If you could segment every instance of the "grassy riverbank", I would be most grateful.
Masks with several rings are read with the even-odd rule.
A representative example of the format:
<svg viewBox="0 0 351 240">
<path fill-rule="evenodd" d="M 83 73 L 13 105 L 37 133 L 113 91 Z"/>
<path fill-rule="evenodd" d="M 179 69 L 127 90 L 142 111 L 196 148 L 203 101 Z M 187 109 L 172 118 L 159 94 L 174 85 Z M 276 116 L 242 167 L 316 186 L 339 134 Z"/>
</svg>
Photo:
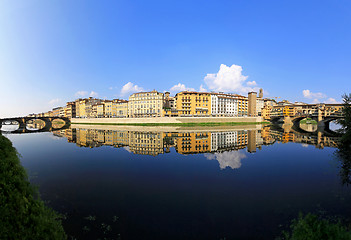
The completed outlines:
<svg viewBox="0 0 351 240">
<path fill-rule="evenodd" d="M 27 174 L 20 162 L 19 155 L 9 139 L 0 134 L 0 220 L 0 239 L 47 239 L 62 240 L 67 238 L 61 223 L 60 216 L 54 211 L 45 205 L 39 196 L 38 190 L 29 183 Z"/>
<path fill-rule="evenodd" d="M 186 123 L 77 123 L 71 122 L 72 125 L 76 124 L 93 125 L 117 125 L 136 126 L 181 126 L 185 127 L 190 126 L 188 127 L 201 126 L 228 126 L 249 125 L 268 124 L 270 123 L 268 122 L 212 122 Z"/>
</svg>

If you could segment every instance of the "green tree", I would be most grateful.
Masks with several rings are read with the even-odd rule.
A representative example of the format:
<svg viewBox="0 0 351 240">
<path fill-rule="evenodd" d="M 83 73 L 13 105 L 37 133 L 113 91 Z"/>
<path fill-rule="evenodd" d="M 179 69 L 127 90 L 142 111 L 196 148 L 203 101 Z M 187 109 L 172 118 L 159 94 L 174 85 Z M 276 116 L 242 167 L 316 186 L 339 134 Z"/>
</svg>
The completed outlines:
<svg viewBox="0 0 351 240">
<path fill-rule="evenodd" d="M 29 183 L 27 174 L 20 162 L 18 154 L 16 150 L 12 145 L 11 141 L 0 134 L 0 239 L 24 239 L 28 240 L 47 239 L 57 239 L 59 240 L 66 239 L 66 235 L 60 221 L 60 216 L 51 209 L 47 207 L 38 195 L 38 191 Z"/>
<path fill-rule="evenodd" d="M 341 130 L 343 134 L 342 141 L 344 143 L 346 143 L 351 144 L 351 92 L 349 95 L 345 94 L 341 97 L 343 97 L 343 108 L 342 112 L 343 114 L 343 118 L 339 120 L 338 121 L 338 122 L 341 126 Z"/>
<path fill-rule="evenodd" d="M 312 214 L 308 214 L 304 217 L 301 213 L 298 218 L 293 220 L 290 227 L 291 231 L 289 232 L 283 232 L 283 237 L 279 239 L 290 240 L 337 240 L 335 239 L 342 240 L 351 240 L 351 232 L 339 222 L 334 223 L 329 221 L 325 219 L 322 219 L 317 216 Z"/>
<path fill-rule="evenodd" d="M 342 183 L 347 185 L 351 184 L 351 94 L 343 94 L 343 118 L 337 121 L 341 126 L 340 132 L 343 134 L 341 138 L 340 142 L 338 146 L 338 150 L 335 153 L 337 157 L 340 162 L 340 171 L 339 173 Z"/>
</svg>

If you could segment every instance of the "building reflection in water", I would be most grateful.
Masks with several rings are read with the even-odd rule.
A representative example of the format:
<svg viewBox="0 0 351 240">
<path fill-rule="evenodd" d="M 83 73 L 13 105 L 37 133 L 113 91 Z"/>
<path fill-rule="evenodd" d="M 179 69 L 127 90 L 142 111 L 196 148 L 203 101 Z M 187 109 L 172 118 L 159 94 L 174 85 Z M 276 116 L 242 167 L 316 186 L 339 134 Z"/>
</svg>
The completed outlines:
<svg viewBox="0 0 351 240">
<path fill-rule="evenodd" d="M 90 125 L 89 128 L 71 128 L 53 132 L 55 136 L 66 137 L 69 142 L 74 143 L 80 147 L 87 147 L 91 148 L 103 146 L 112 146 L 118 148 L 122 147 L 128 151 L 135 154 L 156 156 L 156 155 L 169 153 L 173 147 L 178 154 L 203 154 L 209 160 L 217 160 L 221 169 L 229 168 L 236 169 L 241 167 L 241 160 L 247 157 L 245 151 L 238 151 L 246 148 L 248 153 L 253 153 L 261 149 L 262 145 L 271 145 L 277 142 L 284 143 L 292 142 L 296 143 L 300 143 L 305 147 L 309 145 L 313 145 L 318 148 L 331 147 L 337 147 L 339 139 L 337 136 L 329 136 L 321 132 L 309 133 L 304 132 L 300 133 L 295 131 L 285 132 L 280 129 L 275 129 L 269 126 L 265 126 L 259 129 L 249 130 L 197 130 L 173 132 L 153 131 L 112 130 L 92 129 Z"/>
</svg>

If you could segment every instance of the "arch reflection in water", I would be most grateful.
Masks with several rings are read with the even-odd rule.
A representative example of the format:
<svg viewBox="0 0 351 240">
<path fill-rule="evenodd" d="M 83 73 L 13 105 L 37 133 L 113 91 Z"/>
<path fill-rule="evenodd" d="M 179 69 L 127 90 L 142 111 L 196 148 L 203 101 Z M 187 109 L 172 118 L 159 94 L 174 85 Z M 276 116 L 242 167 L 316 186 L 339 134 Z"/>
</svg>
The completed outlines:
<svg viewBox="0 0 351 240">
<path fill-rule="evenodd" d="M 45 122 L 43 120 L 39 119 L 32 119 L 26 122 L 26 129 L 31 130 L 39 130 L 44 128 L 45 126 Z"/>
<path fill-rule="evenodd" d="M 118 148 L 123 147 L 130 153 L 155 156 L 161 154 L 166 154 L 170 152 L 172 148 L 178 153 L 183 155 L 192 154 L 203 154 L 208 160 L 217 160 L 221 169 L 229 168 L 236 169 L 241 167 L 241 160 L 247 157 L 246 153 L 238 150 L 246 149 L 248 153 L 254 153 L 264 145 L 271 145 L 277 142 L 284 143 L 293 142 L 302 144 L 302 146 L 313 145 L 317 148 L 332 147 L 337 147 L 340 138 L 337 136 L 328 136 L 322 132 L 308 133 L 300 133 L 295 131 L 285 132 L 270 126 L 256 126 L 249 129 L 237 129 L 233 130 L 223 129 L 214 129 L 206 130 L 198 129 L 184 130 L 175 128 L 165 131 L 151 130 L 147 128 L 130 128 L 127 130 L 113 128 L 105 127 L 102 129 L 95 129 L 94 126 L 86 126 L 66 129 L 52 132 L 57 136 L 66 137 L 69 142 L 75 143 L 80 147 L 87 147 L 91 148 L 103 146 L 112 146 Z"/>
</svg>

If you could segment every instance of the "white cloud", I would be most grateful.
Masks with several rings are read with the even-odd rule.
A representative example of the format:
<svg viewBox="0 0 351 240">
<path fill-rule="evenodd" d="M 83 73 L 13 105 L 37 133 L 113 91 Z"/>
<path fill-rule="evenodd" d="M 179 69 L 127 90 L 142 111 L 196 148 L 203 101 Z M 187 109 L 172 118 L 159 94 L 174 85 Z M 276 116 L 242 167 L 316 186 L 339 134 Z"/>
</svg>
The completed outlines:
<svg viewBox="0 0 351 240">
<path fill-rule="evenodd" d="M 88 93 L 87 91 L 79 91 L 75 93 L 75 96 L 78 97 L 85 97 L 89 94 Z"/>
<path fill-rule="evenodd" d="M 95 97 L 94 98 L 98 97 L 98 93 L 93 91 L 90 91 L 92 92 L 88 95 L 91 97 Z"/>
<path fill-rule="evenodd" d="M 337 101 L 333 98 L 328 98 L 326 101 L 326 103 L 333 104 L 338 104 L 341 103 Z"/>
<path fill-rule="evenodd" d="M 241 160 L 245 158 L 246 158 L 246 156 L 243 152 L 239 151 L 230 151 L 232 152 L 227 152 L 210 154 L 208 153 L 203 155 L 209 160 L 217 160 L 219 163 L 220 169 L 224 169 L 228 167 L 234 169 L 240 168 L 241 166 Z"/>
<path fill-rule="evenodd" d="M 132 153 L 132 151 L 131 151 L 129 146 L 126 146 L 122 148 L 125 149 L 127 152 Z"/>
<path fill-rule="evenodd" d="M 109 90 L 113 90 L 113 87 L 109 87 Z"/>
<path fill-rule="evenodd" d="M 59 98 L 55 98 L 57 99 L 53 99 L 48 102 L 50 106 L 56 106 L 54 105 L 58 106 L 61 102 L 62 104 L 62 100 Z"/>
<path fill-rule="evenodd" d="M 175 85 L 172 87 L 170 89 L 171 92 L 175 92 L 188 91 L 196 91 L 194 90 L 196 89 L 187 87 L 183 84 L 179 83 L 176 85 Z"/>
<path fill-rule="evenodd" d="M 146 91 L 141 87 L 139 87 L 139 86 L 132 83 L 133 82 L 129 82 L 123 86 L 121 91 L 120 94 L 122 96 L 124 96 L 128 94 L 137 92 Z"/>
<path fill-rule="evenodd" d="M 304 97 L 309 99 L 313 99 L 311 103 L 315 104 L 320 103 L 325 103 L 334 104 L 338 104 L 341 102 L 338 102 L 335 98 L 331 98 L 331 97 L 327 99 L 327 95 L 323 93 L 319 92 L 315 93 L 310 91 L 310 90 L 307 89 L 302 91 Z M 326 100 L 321 100 L 324 99 Z"/>
<path fill-rule="evenodd" d="M 255 86 L 258 84 L 254 81 L 248 81 L 247 84 L 249 86 Z"/>
<path fill-rule="evenodd" d="M 75 97 L 81 98 L 88 97 L 88 96 L 91 97 L 98 97 L 98 93 L 94 91 L 92 91 L 91 90 L 90 95 L 88 91 L 79 91 L 75 93 Z"/>
<path fill-rule="evenodd" d="M 199 90 L 201 92 L 207 92 L 207 89 L 204 88 L 202 84 L 201 83 Z"/>
<path fill-rule="evenodd" d="M 210 90 L 225 92 L 234 92 L 243 94 L 247 94 L 250 91 L 258 91 L 259 89 L 258 87 L 252 88 L 251 86 L 256 85 L 256 81 L 246 82 L 248 76 L 242 75 L 242 67 L 234 64 L 230 67 L 225 65 L 226 64 L 221 64 L 218 73 L 213 73 L 207 74 L 204 79 L 207 86 Z"/>
<path fill-rule="evenodd" d="M 324 98 L 328 97 L 324 94 L 319 92 L 315 93 L 311 92 L 312 91 L 305 89 L 307 90 L 303 90 L 302 92 L 304 97 L 306 98 L 313 99 L 311 98 L 317 99 Z"/>
</svg>

